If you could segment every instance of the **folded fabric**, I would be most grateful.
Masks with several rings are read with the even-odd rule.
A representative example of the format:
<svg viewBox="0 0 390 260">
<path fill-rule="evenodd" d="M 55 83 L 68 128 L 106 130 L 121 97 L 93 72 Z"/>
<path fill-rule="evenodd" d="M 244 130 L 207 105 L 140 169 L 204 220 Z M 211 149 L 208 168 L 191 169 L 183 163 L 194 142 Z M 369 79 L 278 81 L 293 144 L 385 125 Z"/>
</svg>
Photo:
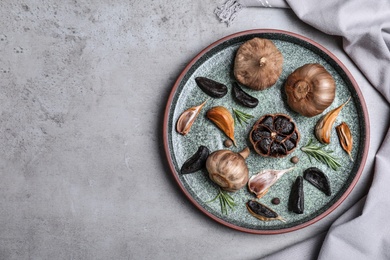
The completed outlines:
<svg viewBox="0 0 390 260">
<path fill-rule="evenodd" d="M 245 7 L 269 7 L 284 8 L 288 8 L 288 6 L 284 0 L 228 0 L 228 1 L 215 9 L 214 12 L 220 20 L 220 21 L 225 23 L 229 26 L 230 26 L 232 22 L 233 22 L 240 10 L 241 10 Z M 271 4 L 270 2 L 272 2 L 272 6 Z"/>
<path fill-rule="evenodd" d="M 336 0 L 320 1 L 307 0 L 299 1 L 287 0 L 289 5 L 301 20 L 326 33 L 343 37 L 343 47 L 346 52 L 374 87 L 390 102 L 390 0 L 379 0 L 371 2 L 367 6 L 367 1 L 361 0 L 340 1 Z M 344 223 L 337 221 L 331 227 L 320 251 L 319 259 L 390 259 L 390 228 L 385 223 L 390 213 L 390 200 L 387 193 L 390 176 L 387 171 L 390 167 L 390 128 L 376 156 L 374 178 L 362 211 L 360 216 Z M 372 123 L 371 127 L 376 127 Z"/>
<path fill-rule="evenodd" d="M 327 34 L 341 36 L 343 40 L 343 47 L 345 51 L 371 84 L 375 88 L 381 93 L 390 105 L 390 0 L 379 0 L 368 2 L 364 0 L 347 0 L 343 1 L 335 0 L 322 1 L 316 0 L 296 0 L 276 1 L 252 1 L 238 0 L 225 2 L 227 5 L 217 8 L 215 12 L 219 16 L 223 14 L 222 21 L 230 25 L 241 9 L 245 7 L 284 7 L 289 6 L 301 20 Z M 390 213 L 390 198 L 388 194 L 388 186 L 390 182 L 390 129 L 388 129 L 387 134 L 375 158 L 374 178 L 366 199 L 350 209 L 344 215 L 334 222 L 326 236 L 324 243 L 317 250 L 312 248 L 311 252 L 319 252 L 318 259 L 390 259 L 390 228 L 386 221 Z M 316 247 L 324 237 L 320 236 L 320 240 L 316 239 L 300 243 L 277 254 L 269 256 L 265 259 L 282 259 L 286 256 L 290 259 L 312 259 L 313 255 L 308 256 L 301 255 L 309 247 Z M 371 122 L 371 128 L 383 122 Z M 359 208 L 359 215 L 355 210 Z"/>
</svg>

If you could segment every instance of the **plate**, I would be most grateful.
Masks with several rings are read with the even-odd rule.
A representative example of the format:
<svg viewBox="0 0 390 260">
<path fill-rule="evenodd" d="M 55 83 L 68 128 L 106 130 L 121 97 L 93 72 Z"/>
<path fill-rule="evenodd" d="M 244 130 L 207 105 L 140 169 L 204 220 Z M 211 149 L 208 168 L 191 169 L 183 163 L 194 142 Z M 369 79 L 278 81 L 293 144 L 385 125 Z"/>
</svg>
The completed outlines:
<svg viewBox="0 0 390 260">
<path fill-rule="evenodd" d="M 355 186 L 361 174 L 367 157 L 369 142 L 369 126 L 367 109 L 362 95 L 356 82 L 345 66 L 329 51 L 319 44 L 303 36 L 284 31 L 267 29 L 245 31 L 231 35 L 217 41 L 206 48 L 190 61 L 178 78 L 172 89 L 165 109 L 163 131 L 164 146 L 168 163 L 174 178 L 186 197 L 202 212 L 219 223 L 240 231 L 258 234 L 275 234 L 293 231 L 310 225 L 326 216 L 342 203 Z M 180 175 L 180 169 L 184 162 L 195 153 L 200 145 L 208 147 L 211 152 L 222 149 L 228 149 L 237 152 L 248 146 L 252 151 L 246 161 L 249 169 L 249 177 L 265 169 L 285 169 L 294 166 L 289 159 L 296 155 L 300 160 L 295 166 L 294 170 L 282 176 L 269 190 L 267 194 L 257 201 L 271 208 L 285 219 L 285 223 L 278 220 L 261 221 L 249 214 L 245 205 L 247 201 L 256 198 L 245 187 L 236 192 L 230 194 L 237 205 L 233 210 L 229 210 L 227 214 L 223 214 L 218 200 L 212 201 L 220 190 L 209 178 L 205 169 L 190 174 Z M 234 77 L 232 72 L 235 55 L 239 45 L 255 37 L 265 38 L 273 41 L 284 57 L 283 70 L 279 79 L 271 88 L 261 91 L 256 91 L 245 88 L 245 91 L 259 99 L 259 105 L 255 108 L 245 108 L 234 101 L 231 94 L 231 88 Z M 334 78 L 336 83 L 336 96 L 332 104 L 320 115 L 308 118 L 293 112 L 287 105 L 283 85 L 288 75 L 301 66 L 308 63 L 318 63 L 324 66 Z M 289 115 L 295 122 L 301 134 L 301 139 L 293 153 L 283 158 L 266 158 L 255 153 L 249 142 L 248 134 L 255 121 L 262 116 L 271 113 L 283 113 Z M 331 143 L 327 147 L 339 159 L 342 166 L 336 171 L 315 160 L 311 160 L 300 148 L 304 146 L 313 138 L 315 144 L 314 127 L 323 114 L 345 102 L 351 96 L 351 101 L 343 108 L 336 120 L 335 126 L 344 121 L 350 126 L 354 140 L 352 154 L 353 162 L 341 147 L 335 129 L 332 129 Z M 305 210 L 303 214 L 298 214 L 288 211 L 288 199 L 292 184 L 298 176 L 302 176 L 305 169 L 314 166 L 319 168 L 328 176 L 332 192 L 332 196 L 326 196 L 305 180 L 304 185 Z M 247 124 L 235 126 L 236 147 L 225 148 L 222 142 L 228 138 L 205 116 L 208 109 L 221 105 L 230 110 L 234 108 L 254 116 Z M 182 112 L 189 108 L 203 103 L 207 99 L 206 104 L 192 126 L 190 132 L 184 136 L 177 133 L 175 129 L 177 121 Z M 219 99 L 209 97 L 196 84 L 194 79 L 199 76 L 207 77 L 227 85 L 230 90 L 227 95 Z M 271 200 L 276 197 L 280 199 L 279 205 L 272 205 Z"/>
</svg>

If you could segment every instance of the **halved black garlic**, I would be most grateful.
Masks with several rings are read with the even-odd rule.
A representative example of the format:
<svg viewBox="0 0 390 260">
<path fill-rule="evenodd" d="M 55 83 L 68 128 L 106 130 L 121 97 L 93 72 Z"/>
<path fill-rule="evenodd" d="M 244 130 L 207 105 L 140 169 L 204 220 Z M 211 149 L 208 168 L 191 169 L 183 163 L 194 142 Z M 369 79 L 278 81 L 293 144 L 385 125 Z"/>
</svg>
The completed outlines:
<svg viewBox="0 0 390 260">
<path fill-rule="evenodd" d="M 240 104 L 246 107 L 253 108 L 257 106 L 259 102 L 258 99 L 252 96 L 247 93 L 235 82 L 233 83 L 232 92 L 234 100 L 238 102 Z"/>
<path fill-rule="evenodd" d="M 195 172 L 205 167 L 206 161 L 210 153 L 208 148 L 202 145 L 200 145 L 196 153 L 191 156 L 190 158 L 185 161 L 181 168 L 181 174 L 187 174 Z"/>
<path fill-rule="evenodd" d="M 300 139 L 300 135 L 296 125 L 293 121 L 288 115 L 282 114 L 267 114 L 256 120 L 258 121 L 254 124 L 249 136 L 250 141 L 252 144 L 255 151 L 260 155 L 279 158 L 284 157 L 294 151 L 297 146 Z"/>
<path fill-rule="evenodd" d="M 251 200 L 246 203 L 246 205 L 247 209 L 251 215 L 262 221 L 279 220 L 283 222 L 285 222 L 285 220 L 274 211 L 266 206 L 255 200 Z"/>
<path fill-rule="evenodd" d="M 298 176 L 295 181 L 291 189 L 291 190 L 289 198 L 289 203 L 288 207 L 289 211 L 291 211 L 298 214 L 302 214 L 304 211 L 304 201 L 303 182 L 303 178 L 302 176 Z"/>
<path fill-rule="evenodd" d="M 196 77 L 195 80 L 199 88 L 208 95 L 214 98 L 221 98 L 226 95 L 228 91 L 227 86 L 221 83 L 205 77 Z"/>
<path fill-rule="evenodd" d="M 321 191 L 325 193 L 328 196 L 332 195 L 331 194 L 331 190 L 328 178 L 327 177 L 321 170 L 315 167 L 310 167 L 304 171 L 304 179 L 306 180 Z"/>
</svg>

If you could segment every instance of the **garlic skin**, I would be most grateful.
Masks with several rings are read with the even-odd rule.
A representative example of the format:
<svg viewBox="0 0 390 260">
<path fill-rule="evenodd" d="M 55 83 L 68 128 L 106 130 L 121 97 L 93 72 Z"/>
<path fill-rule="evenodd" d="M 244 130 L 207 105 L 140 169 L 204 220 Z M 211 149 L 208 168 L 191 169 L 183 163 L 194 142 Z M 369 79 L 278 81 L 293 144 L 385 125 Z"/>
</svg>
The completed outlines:
<svg viewBox="0 0 390 260">
<path fill-rule="evenodd" d="M 321 65 L 317 63 L 310 64 L 307 64 L 297 69 L 289 75 L 284 86 L 287 97 L 287 102 L 291 109 L 300 114 L 307 117 L 312 117 L 321 113 L 332 104 L 335 97 L 335 93 L 336 87 L 335 82 L 331 74 Z"/>
<path fill-rule="evenodd" d="M 268 191 L 270 187 L 274 184 L 286 173 L 294 169 L 294 167 L 291 168 L 282 170 L 276 170 L 270 169 L 264 170 L 255 175 L 254 175 L 249 179 L 248 186 L 249 191 L 255 194 L 257 198 L 260 198 L 264 196 Z"/>
<path fill-rule="evenodd" d="M 209 174 L 210 179 L 224 190 L 227 191 L 234 192 L 240 189 L 246 185 L 248 181 L 249 177 L 249 171 L 245 160 L 249 155 L 250 151 L 248 147 L 238 153 L 236 153 L 229 150 L 218 150 L 211 153 L 207 159 L 206 164 L 206 168 Z"/>
</svg>

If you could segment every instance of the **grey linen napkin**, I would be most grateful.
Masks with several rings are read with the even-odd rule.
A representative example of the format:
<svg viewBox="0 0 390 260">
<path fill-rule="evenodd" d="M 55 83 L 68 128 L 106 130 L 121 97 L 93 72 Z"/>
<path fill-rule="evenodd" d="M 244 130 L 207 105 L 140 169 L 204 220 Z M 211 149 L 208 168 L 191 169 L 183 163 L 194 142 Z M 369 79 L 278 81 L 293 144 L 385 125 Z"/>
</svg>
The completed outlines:
<svg viewBox="0 0 390 260">
<path fill-rule="evenodd" d="M 220 21 L 225 23 L 229 26 L 231 25 L 238 14 L 243 8 L 254 7 L 268 7 L 285 8 L 289 8 L 285 0 L 228 0 L 223 4 L 215 9 L 214 12 L 220 20 Z"/>
<path fill-rule="evenodd" d="M 341 36 L 343 40 L 343 47 L 345 51 L 375 89 L 376 88 L 390 104 L 390 0 L 379 0 L 367 2 L 366 0 L 347 0 L 343 1 L 335 0 L 290 0 L 280 1 L 266 0 L 260 1 L 242 0 L 240 1 L 227 1 L 225 5 L 214 10 L 218 17 L 229 25 L 233 22 L 240 10 L 245 7 L 290 7 L 301 20 L 327 34 Z M 390 215 L 390 198 L 389 194 L 390 176 L 390 130 L 389 128 L 381 146 L 375 157 L 375 166 L 373 180 L 367 196 L 359 202 L 333 223 L 327 234 L 321 235 L 295 245 L 277 253 L 266 257 L 266 259 L 312 259 L 319 252 L 318 259 L 326 260 L 331 259 L 390 259 L 390 225 L 387 223 Z M 371 127 L 375 127 L 379 122 L 371 122 Z M 222 19 L 220 14 L 225 14 Z"/>
</svg>

